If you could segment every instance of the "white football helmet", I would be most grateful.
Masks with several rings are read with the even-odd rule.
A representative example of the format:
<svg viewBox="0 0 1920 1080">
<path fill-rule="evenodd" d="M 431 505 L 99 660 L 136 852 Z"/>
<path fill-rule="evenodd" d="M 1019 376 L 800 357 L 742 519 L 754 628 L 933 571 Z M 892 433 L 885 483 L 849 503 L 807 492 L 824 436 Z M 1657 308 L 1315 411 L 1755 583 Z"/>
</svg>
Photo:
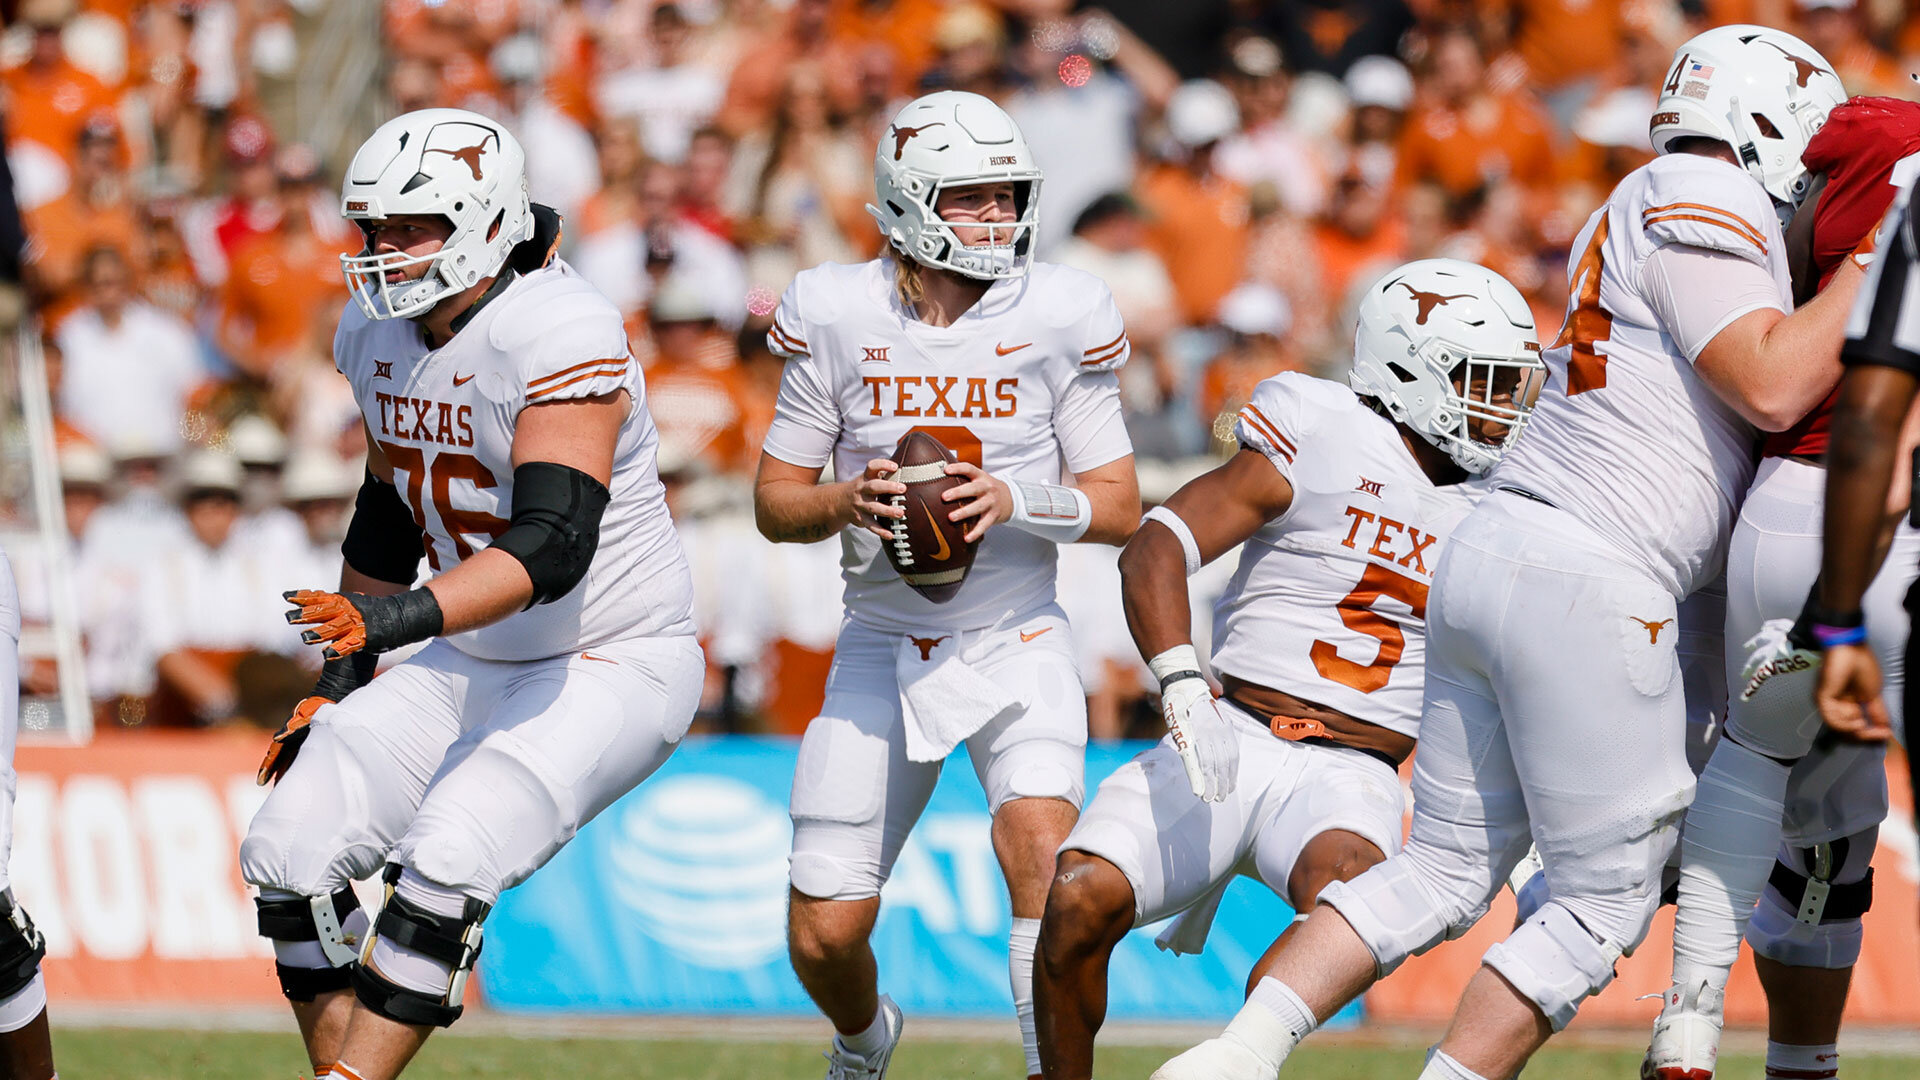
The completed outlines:
<svg viewBox="0 0 1920 1080">
<path fill-rule="evenodd" d="M 1009 115 L 985 96 L 959 91 L 942 91 L 919 97 L 900 110 L 877 146 L 874 167 L 877 205 L 866 206 L 894 249 L 924 265 L 950 270 L 975 279 L 1019 278 L 1028 271 L 1037 222 L 1039 191 L 1042 175 L 1020 130 Z M 933 208 L 941 190 L 991 182 L 1013 182 L 1017 214 L 1015 221 L 990 226 L 942 220 Z M 965 245 L 953 233 L 953 226 L 989 228 L 986 244 Z"/>
<path fill-rule="evenodd" d="M 343 216 L 359 225 L 370 237 L 366 251 L 340 259 L 354 299 L 369 319 L 408 318 L 500 271 L 514 246 L 531 237 L 534 230 L 522 147 L 509 131 L 487 117 L 466 110 L 439 108 L 409 112 L 382 125 L 357 151 L 342 182 Z M 373 252 L 369 223 L 402 214 L 439 215 L 451 222 L 453 231 L 439 250 L 425 256 Z M 387 280 L 389 271 L 430 263 L 427 272 L 418 280 Z"/>
<path fill-rule="evenodd" d="M 1471 474 L 1488 471 L 1521 435 L 1545 370 L 1530 308 L 1516 288 L 1499 274 L 1473 263 L 1445 258 L 1414 261 L 1389 272 L 1369 287 L 1359 306 L 1350 386 L 1356 394 L 1376 400 L 1392 419 L 1408 426 Z M 1506 425 L 1506 435 L 1497 445 L 1476 441 L 1469 435 L 1469 420 L 1477 417 Z M 1510 404 L 1496 403 L 1495 397 L 1510 393 Z"/>
<path fill-rule="evenodd" d="M 1656 153 L 1665 154 L 1674 138 L 1700 135 L 1732 146 L 1741 164 L 1780 203 L 1797 208 L 1811 183 L 1800 157 L 1813 135 L 1823 126 L 1830 110 L 1846 100 L 1846 92 L 1825 57 L 1792 34 L 1761 26 L 1738 24 L 1707 30 L 1677 48 L 1650 123 L 1650 137 Z"/>
</svg>

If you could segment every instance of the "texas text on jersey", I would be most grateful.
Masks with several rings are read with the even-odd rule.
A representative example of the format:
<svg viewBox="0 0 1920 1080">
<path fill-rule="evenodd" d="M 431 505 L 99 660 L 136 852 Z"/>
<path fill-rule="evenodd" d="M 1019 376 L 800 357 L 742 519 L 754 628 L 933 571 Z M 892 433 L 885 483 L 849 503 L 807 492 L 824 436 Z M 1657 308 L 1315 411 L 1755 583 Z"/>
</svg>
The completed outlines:
<svg viewBox="0 0 1920 1080">
<path fill-rule="evenodd" d="M 1469 509 L 1483 486 L 1472 483 L 1436 486 L 1410 454 L 1398 429 L 1343 385 L 1289 372 L 1262 381 L 1239 416 L 1235 435 L 1242 445 L 1264 454 L 1293 486 L 1293 503 L 1246 542 L 1236 571 L 1215 610 L 1213 667 L 1221 674 L 1274 688 L 1405 735 L 1416 736 L 1420 719 L 1427 593 L 1444 538 Z"/>
<path fill-rule="evenodd" d="M 894 263 L 882 258 L 862 265 L 828 264 L 800 273 L 782 298 L 767 339 L 773 352 L 788 359 L 774 422 L 765 440 L 766 453 L 792 464 L 816 468 L 832 462 L 835 476 L 858 477 L 869 459 L 883 458 L 908 430 L 927 431 L 962 458 L 1005 480 L 1058 484 L 1064 471 L 1075 474 L 1124 458 L 1133 451 L 1120 413 L 1116 371 L 1131 355 L 1126 333 L 1106 286 L 1091 274 L 1038 262 L 1025 277 L 997 281 L 974 306 L 947 328 L 929 325 L 901 306 L 894 284 Z M 876 538 L 860 529 L 843 530 L 845 600 L 852 617 L 880 629 L 917 632 L 929 626 L 983 627 L 1053 603 L 1056 543 L 1019 529 L 999 528 L 984 536 L 964 588 L 948 603 L 936 605 L 906 586 L 886 561 Z"/>
<path fill-rule="evenodd" d="M 506 530 L 513 503 L 513 442 L 516 417 L 528 405 L 628 391 L 634 400 L 619 434 L 598 550 L 581 584 L 553 603 L 539 605 L 447 640 L 480 659 L 528 661 L 629 637 L 692 633 L 690 579 L 667 510 L 656 466 L 657 434 L 645 406 L 643 380 L 629 349 L 619 311 L 552 251 L 558 221 L 541 213 L 542 231 L 514 251 L 519 274 L 505 274 L 445 347 L 429 350 L 415 324 L 405 319 L 369 320 L 354 303 L 346 305 L 335 340 L 336 365 L 349 381 L 368 428 L 382 449 L 425 537 L 429 566 L 446 572 Z"/>
</svg>

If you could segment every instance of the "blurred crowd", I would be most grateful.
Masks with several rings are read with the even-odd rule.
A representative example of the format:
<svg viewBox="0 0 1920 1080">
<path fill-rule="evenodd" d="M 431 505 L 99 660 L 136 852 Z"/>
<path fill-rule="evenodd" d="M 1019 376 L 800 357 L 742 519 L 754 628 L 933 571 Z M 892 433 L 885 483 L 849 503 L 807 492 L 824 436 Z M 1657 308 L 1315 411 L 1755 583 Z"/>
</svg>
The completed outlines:
<svg viewBox="0 0 1920 1080">
<path fill-rule="evenodd" d="M 802 267 L 873 257 L 881 237 L 867 214 L 873 149 L 897 107 L 919 91 L 954 87 L 993 96 L 1019 121 L 1044 171 L 1038 255 L 1097 273 L 1111 285 L 1135 347 L 1122 385 L 1147 499 L 1161 498 L 1231 446 L 1231 420 L 1257 381 L 1283 370 L 1344 374 L 1353 300 L 1377 272 L 1408 258 L 1451 255 L 1496 268 L 1528 295 L 1545 343 L 1561 324 L 1568 242 L 1615 181 L 1650 157 L 1646 124 L 1674 44 L 1711 25 L 1748 20 L 1791 29 L 1823 51 L 1853 94 L 1909 93 L 1920 62 L 1920 2 L 1889 0 L 1112 0 L 1103 8 L 1061 0 L 384 0 L 360 47 L 379 50 L 372 116 L 437 105 L 471 108 L 508 122 L 526 146 L 533 197 L 565 215 L 564 256 L 624 310 L 661 434 L 661 462 L 694 565 L 712 671 L 705 717 L 717 729 L 798 731 L 816 706 L 838 619 L 837 544 L 769 547 L 751 529 L 748 486 L 781 375 L 762 338 L 779 294 Z M 345 515 L 360 478 L 358 415 L 328 352 L 345 290 L 336 259 L 361 241 L 338 217 L 334 183 L 360 129 L 335 146 L 306 146 L 313 106 L 289 91 L 331 11 L 322 0 L 1 0 L 0 77 L 10 181 L 27 239 L 15 276 L 50 365 L 67 529 L 96 712 L 108 725 L 211 724 L 242 716 L 273 725 L 311 677 L 276 599 L 281 588 L 333 585 Z M 1151 730 L 1141 672 L 1119 614 L 1114 551 L 1080 545 L 1062 552 L 1062 598 L 1075 618 L 1097 736 Z M 49 609 L 32 567 L 47 553 L 14 556 L 30 622 Z M 45 692 L 50 669 L 30 664 L 28 688 Z"/>
</svg>

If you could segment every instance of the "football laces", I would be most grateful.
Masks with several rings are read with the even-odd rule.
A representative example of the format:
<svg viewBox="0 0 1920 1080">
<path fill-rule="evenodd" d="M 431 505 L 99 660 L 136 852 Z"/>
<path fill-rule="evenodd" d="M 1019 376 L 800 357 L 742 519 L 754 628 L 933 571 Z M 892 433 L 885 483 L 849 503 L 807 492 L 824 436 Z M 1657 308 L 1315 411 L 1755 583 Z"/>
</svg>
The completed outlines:
<svg viewBox="0 0 1920 1080">
<path fill-rule="evenodd" d="M 903 516 L 891 519 L 890 526 L 896 564 L 900 566 L 911 566 L 914 562 L 908 531 L 907 519 Z M 894 507 L 904 509 L 906 501 L 905 494 L 895 494 L 890 497 L 889 502 Z"/>
</svg>

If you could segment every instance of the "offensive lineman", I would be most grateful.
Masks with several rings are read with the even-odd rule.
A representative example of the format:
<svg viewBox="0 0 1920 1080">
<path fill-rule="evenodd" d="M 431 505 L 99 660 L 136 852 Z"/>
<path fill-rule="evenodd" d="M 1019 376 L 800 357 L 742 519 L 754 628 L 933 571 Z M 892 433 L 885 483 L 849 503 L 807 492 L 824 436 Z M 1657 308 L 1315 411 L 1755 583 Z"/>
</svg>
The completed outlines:
<svg viewBox="0 0 1920 1080">
<path fill-rule="evenodd" d="M 39 965 L 46 952 L 45 939 L 12 894 L 9 872 L 17 775 L 13 766 L 19 720 L 19 640 L 21 632 L 20 603 L 9 559 L 0 551 L 0 1080 L 52 1080 L 56 1077 L 47 1014 L 47 993 Z"/>
<path fill-rule="evenodd" d="M 1168 1063 L 1160 1078 L 1269 1076 L 1311 1028 L 1408 957 L 1472 926 L 1527 850 L 1530 833 L 1544 865 L 1550 900 L 1486 956 L 1421 1076 L 1433 1080 L 1510 1077 L 1614 975 L 1614 962 L 1642 940 L 1658 901 L 1660 875 L 1694 786 L 1684 753 L 1685 715 L 1673 630 L 1677 602 L 1719 574 L 1736 504 L 1751 478 L 1754 429 L 1783 430 L 1815 406 L 1836 378 L 1841 327 L 1860 272 L 1845 266 L 1829 288 L 1795 313 L 1775 202 L 1796 205 L 1809 183 L 1799 153 L 1843 93 L 1831 69 L 1807 44 L 1779 31 L 1739 24 L 1707 31 L 1680 46 L 1651 120 L 1657 159 L 1626 177 L 1584 227 L 1569 262 L 1568 320 L 1546 358 L 1551 373 L 1525 438 L 1489 476 L 1494 489 L 1455 531 L 1436 572 L 1412 834 L 1403 852 L 1350 881 L 1328 884 L 1313 915 L 1282 945 L 1271 973 L 1284 1014 L 1258 1050 L 1259 1067 L 1219 1068 L 1216 1039 Z"/>
<path fill-rule="evenodd" d="M 1055 545 L 1080 541 L 1123 544 L 1139 519 L 1138 491 L 1114 373 L 1130 355 L 1125 331 L 1105 285 L 1089 274 L 1031 260 L 1041 176 L 1012 118 L 983 96 L 949 90 L 921 97 L 901 109 L 876 149 L 874 214 L 889 242 L 888 253 L 864 265 L 827 264 L 799 274 L 780 301 L 768 342 L 788 362 L 757 478 L 756 516 L 770 541 L 810 541 L 841 532 L 847 609 L 822 707 L 803 738 L 792 794 L 790 953 L 800 981 L 837 1030 L 829 1054 L 829 1080 L 881 1077 L 901 1033 L 902 1012 L 878 991 L 876 961 L 868 944 L 883 884 L 950 751 L 963 741 L 989 800 L 993 843 L 1011 895 L 1010 977 L 1030 1075 L 1040 1072 L 1032 1009 L 1033 955 L 1056 850 L 1069 833 L 1084 792 L 1085 702 L 1064 615 L 1054 602 Z M 949 603 L 935 604 L 908 588 L 882 557 L 883 523 L 906 513 L 888 500 L 905 489 L 884 454 L 915 428 L 931 433 L 961 458 L 946 470 L 967 480 L 944 495 L 979 547 L 969 578 Z M 829 461 L 841 482 L 818 483 Z"/>
<path fill-rule="evenodd" d="M 1469 263 L 1440 258 L 1403 265 L 1373 284 L 1360 305 L 1350 386 L 1288 373 L 1261 382 L 1237 420 L 1238 454 L 1150 511 L 1120 560 L 1126 608 L 1136 641 L 1159 680 L 1171 734 L 1106 780 L 1062 849 L 1042 928 L 1035 990 L 1048 1080 L 1092 1077 L 1094 1035 L 1104 1016 L 1109 956 L 1129 928 L 1187 911 L 1169 937 L 1181 951 L 1197 951 L 1220 895 L 1238 872 L 1257 877 L 1303 912 L 1329 881 L 1348 879 L 1399 850 L 1404 809 L 1396 769 L 1412 751 L 1418 726 L 1429 580 L 1451 530 L 1484 489 L 1461 482 L 1488 469 L 1519 436 L 1531 409 L 1514 401 L 1543 369 L 1530 310 L 1517 290 L 1497 274 Z M 1216 608 L 1213 665 L 1227 693 L 1215 701 L 1190 639 L 1186 576 L 1244 541 L 1239 568 Z M 1262 963 L 1250 975 L 1251 998 L 1222 1041 L 1236 1041 L 1241 1028 L 1278 1025 Z M 1191 783 L 1183 759 L 1196 759 L 1201 783 Z"/>
<path fill-rule="evenodd" d="M 664 763 L 690 724 L 705 666 L 690 621 L 691 582 L 655 469 L 656 437 L 617 309 L 554 255 L 559 217 L 527 200 L 524 153 L 512 135 L 490 119 L 463 110 L 424 109 L 387 122 L 357 151 L 343 183 L 343 213 L 366 233 L 365 252 L 341 258 L 353 295 L 335 338 L 334 355 L 362 407 L 369 466 L 345 542 L 341 591 L 286 594 L 328 659 L 318 686 L 273 740 L 260 779 L 280 777 L 241 845 L 244 876 L 260 887 L 259 916 L 316 1072 L 356 1080 L 391 1080 L 434 1030 L 459 1018 L 464 986 L 481 943 L 481 923 L 500 894 L 538 869 L 586 822 Z M 370 927 L 349 885 L 385 864 L 386 901 Z M 378 653 L 424 640 L 425 648 L 370 682 Z M 423 552 L 437 576 L 410 590 Z"/>
<path fill-rule="evenodd" d="M 1714 1073 L 1726 983 L 1744 930 L 1771 1007 L 1768 1076 L 1833 1076 L 1839 1071 L 1836 1038 L 1872 888 L 1870 865 L 1887 804 L 1882 746 L 1847 743 L 1813 745 L 1820 723 L 1814 703 L 1814 655 L 1797 652 L 1787 633 L 1818 571 L 1829 415 L 1836 395 L 1831 392 L 1806 418 L 1765 442 L 1765 456 L 1733 532 L 1729 551 L 1727 641 L 1758 646 L 1741 675 L 1730 661 L 1728 683 L 1740 689 L 1730 703 L 1728 725 L 1703 774 L 1686 819 L 1674 944 L 1674 976 L 1642 1071 L 1661 1080 L 1708 1080 Z M 1810 229 L 1811 278 L 1823 286 L 1849 257 L 1873 250 L 1875 230 L 1920 153 L 1920 105 L 1888 98 L 1857 98 L 1834 109 L 1801 158 L 1816 179 L 1786 241 L 1797 256 Z M 1901 603 L 1920 560 L 1920 535 L 1904 525 L 1895 530 L 1883 570 L 1866 594 L 1868 636 L 1890 676 L 1883 698 L 1897 716 L 1908 619 Z M 1889 498 L 1904 510 L 1905 482 L 1897 479 Z"/>
</svg>

